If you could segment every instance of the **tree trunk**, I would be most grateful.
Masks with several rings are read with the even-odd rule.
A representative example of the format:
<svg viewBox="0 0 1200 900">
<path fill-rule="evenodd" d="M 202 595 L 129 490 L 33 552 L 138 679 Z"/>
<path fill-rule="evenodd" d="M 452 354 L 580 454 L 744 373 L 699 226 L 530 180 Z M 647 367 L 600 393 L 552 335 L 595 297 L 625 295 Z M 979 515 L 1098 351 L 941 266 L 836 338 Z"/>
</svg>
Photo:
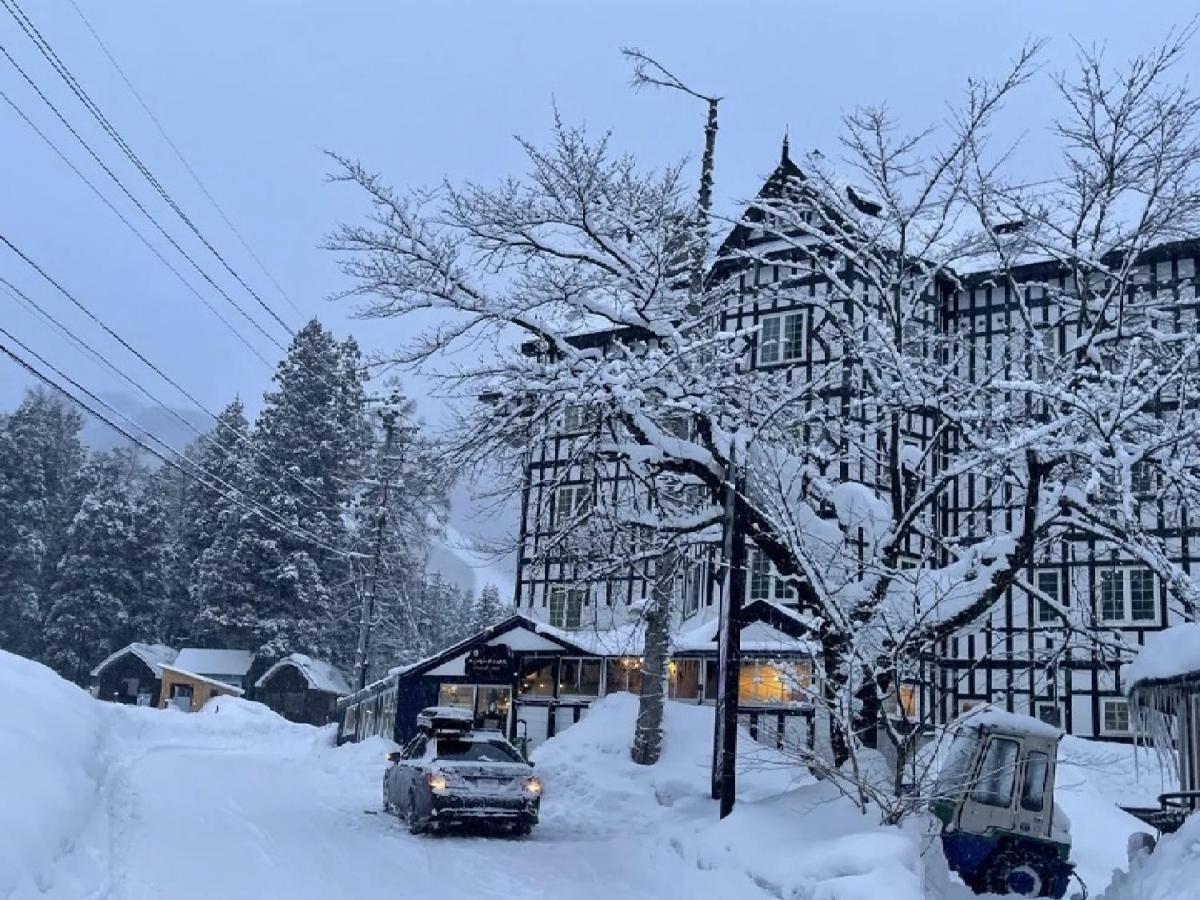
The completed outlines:
<svg viewBox="0 0 1200 900">
<path fill-rule="evenodd" d="M 666 695 L 671 613 L 675 575 L 678 564 L 678 552 L 671 551 L 659 559 L 653 591 L 652 605 L 645 615 L 645 638 L 638 715 L 631 755 L 634 762 L 640 765 L 653 765 L 658 761 L 662 750 L 664 704 Z"/>
</svg>

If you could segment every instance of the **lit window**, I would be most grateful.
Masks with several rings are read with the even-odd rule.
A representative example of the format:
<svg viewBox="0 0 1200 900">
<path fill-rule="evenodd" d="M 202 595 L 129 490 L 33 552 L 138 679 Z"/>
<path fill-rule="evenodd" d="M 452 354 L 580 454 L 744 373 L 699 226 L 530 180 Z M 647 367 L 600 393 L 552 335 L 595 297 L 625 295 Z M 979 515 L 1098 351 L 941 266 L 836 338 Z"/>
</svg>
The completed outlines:
<svg viewBox="0 0 1200 900">
<path fill-rule="evenodd" d="M 585 588 L 573 588 L 555 587 L 550 590 L 549 601 L 549 621 L 552 626 L 567 629 L 578 629 L 582 622 L 582 610 L 587 592 Z"/>
<path fill-rule="evenodd" d="M 1036 573 L 1036 587 L 1041 593 L 1045 594 L 1061 606 L 1063 605 L 1063 593 L 1061 589 L 1061 573 L 1056 570 L 1043 570 Z M 1039 598 L 1036 605 L 1037 610 L 1036 617 L 1038 623 L 1056 622 L 1060 619 L 1052 606 L 1045 601 Z"/>
<path fill-rule="evenodd" d="M 560 666 L 560 680 L 559 691 L 560 695 L 599 696 L 602 676 L 602 663 L 601 659 L 581 658 L 562 658 Z"/>
<path fill-rule="evenodd" d="M 1128 704 L 1126 700 L 1121 698 L 1103 698 L 1102 705 L 1101 733 L 1109 735 L 1126 735 L 1130 733 L 1130 717 Z"/>
<path fill-rule="evenodd" d="M 809 672 L 806 664 L 773 663 L 745 660 L 739 668 L 739 702 L 749 704 L 782 705 L 798 699 L 801 691 L 808 684 Z"/>
<path fill-rule="evenodd" d="M 759 336 L 758 361 L 759 365 L 771 365 L 799 360 L 804 357 L 804 327 L 805 317 L 803 312 L 794 312 L 781 315 L 763 317 L 760 322 L 761 328 Z"/>
</svg>

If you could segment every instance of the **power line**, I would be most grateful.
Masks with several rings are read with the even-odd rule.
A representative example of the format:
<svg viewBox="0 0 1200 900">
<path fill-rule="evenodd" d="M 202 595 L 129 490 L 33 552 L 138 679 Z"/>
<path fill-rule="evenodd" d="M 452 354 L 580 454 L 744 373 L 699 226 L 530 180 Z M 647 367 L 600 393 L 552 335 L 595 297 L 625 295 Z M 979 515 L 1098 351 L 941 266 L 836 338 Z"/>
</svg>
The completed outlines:
<svg viewBox="0 0 1200 900">
<path fill-rule="evenodd" d="M 304 314 L 246 240 L 179 148 L 171 138 L 158 118 L 141 95 L 75 0 L 69 0 L 71 5 L 106 57 L 167 144 L 245 250 L 295 313 L 303 318 Z"/>
<path fill-rule="evenodd" d="M 211 446 L 217 446 L 209 434 L 203 432 L 110 360 L 91 346 L 9 280 L 0 275 L 0 287 L 19 304 L 32 309 L 84 352 L 112 372 Z M 277 467 L 277 463 L 251 440 L 224 422 L 221 417 L 198 401 L 194 401 L 199 409 L 211 418 L 219 427 L 223 428 L 240 443 L 273 467 Z M 320 501 L 326 501 L 317 491 L 290 471 L 283 470 L 282 474 L 290 478 Z"/>
<path fill-rule="evenodd" d="M 290 336 L 295 332 L 274 309 L 247 283 L 199 229 L 133 150 L 62 61 L 53 48 L 29 18 L 16 0 L 0 0 L 4 7 L 92 116 L 163 199 L 228 272 Z"/>
<path fill-rule="evenodd" d="M 273 368 L 273 364 L 214 306 L 183 275 L 149 240 L 99 189 L 32 120 L 4 91 L 0 89 L 0 96 L 17 114 L 55 153 L 118 218 L 174 275 L 209 310 L 268 368 Z"/>
<path fill-rule="evenodd" d="M 80 384 L 63 373 L 0 326 L 0 333 L 12 340 L 50 369 L 92 400 L 128 421 L 173 455 L 180 458 L 198 472 L 230 491 L 225 496 L 242 510 L 258 517 L 264 522 L 306 542 L 341 557 L 352 558 L 363 557 L 359 553 L 337 549 L 287 523 L 280 517 L 219 477 L 204 469 L 135 423 L 122 413 Z M 222 493 L 211 483 L 163 454 L 70 392 L 1 342 L 0 352 L 7 356 L 45 385 L 65 397 L 80 408 L 165 464 L 191 480 L 210 490 Z M 240 494 L 243 499 L 238 499 L 234 494 Z"/>
<path fill-rule="evenodd" d="M 232 298 L 166 230 L 161 224 L 131 192 L 120 179 L 65 117 L 9 52 L 4 45 L 0 43 L 0 52 L 18 72 L 44 103 L 122 192 L 168 241 L 216 291 L 265 337 L 280 350 L 286 352 L 286 348 L 255 319 L 248 314 L 236 300 Z M 15 110 L 16 105 L 9 101 Z M 18 113 L 25 117 L 18 108 Z M 8 0 L 0 0 L 4 4 Z"/>
</svg>

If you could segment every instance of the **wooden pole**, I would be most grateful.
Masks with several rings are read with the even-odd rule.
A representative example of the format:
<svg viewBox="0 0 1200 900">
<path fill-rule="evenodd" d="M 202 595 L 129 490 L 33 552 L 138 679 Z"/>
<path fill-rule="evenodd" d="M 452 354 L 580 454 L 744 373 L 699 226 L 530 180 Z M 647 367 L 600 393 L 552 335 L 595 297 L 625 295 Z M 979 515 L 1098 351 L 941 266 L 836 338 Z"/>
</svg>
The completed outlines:
<svg viewBox="0 0 1200 900">
<path fill-rule="evenodd" d="M 726 473 L 724 557 L 727 565 L 722 601 L 719 632 L 718 691 L 715 713 L 713 782 L 712 787 L 713 797 L 720 800 L 720 817 L 724 818 L 732 811 L 736 796 L 736 768 L 738 725 L 741 613 L 746 587 L 747 558 L 745 508 L 741 495 L 745 486 L 732 447 Z"/>
</svg>

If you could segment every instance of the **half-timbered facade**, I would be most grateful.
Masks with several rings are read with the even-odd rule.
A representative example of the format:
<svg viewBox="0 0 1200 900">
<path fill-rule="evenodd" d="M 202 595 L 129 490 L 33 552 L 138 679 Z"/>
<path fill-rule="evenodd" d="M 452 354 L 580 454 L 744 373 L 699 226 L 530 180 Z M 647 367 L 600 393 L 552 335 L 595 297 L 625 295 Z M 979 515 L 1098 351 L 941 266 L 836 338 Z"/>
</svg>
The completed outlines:
<svg viewBox="0 0 1200 900">
<path fill-rule="evenodd" d="M 1124 740 L 1132 735 L 1120 660 L 1099 657 L 1093 650 L 1065 650 L 1059 617 L 1021 590 L 1011 590 L 987 618 L 947 641 L 901 694 L 921 717 L 944 722 L 980 703 L 994 702 L 1012 711 L 1028 713 L 1084 736 Z M 630 621 L 629 611 L 651 597 L 651 569 L 632 564 L 602 581 L 587 580 L 568 552 L 551 552 L 567 523 L 584 514 L 598 492 L 626 490 L 619 467 L 582 454 L 577 437 L 596 425 L 582 407 L 563 416 L 560 433 L 530 448 L 522 503 L 515 601 L 519 613 L 569 632 L 606 630 Z M 812 300 L 829 291 L 824 276 L 806 267 L 793 245 L 754 227 L 752 210 L 725 240 L 714 277 L 736 282 L 738 301 L 726 305 L 722 327 L 753 330 L 757 336 L 747 364 L 786 371 L 788 378 L 810 379 L 841 364 L 841 349 Z M 1057 543 L 1026 574 L 1031 584 L 1066 606 L 1082 604 L 1094 612 L 1095 627 L 1120 633 L 1132 644 L 1142 644 L 1147 633 L 1173 624 L 1164 585 L 1147 569 L 1092 538 L 1082 536 Z M 961 365 L 982 372 L 1001 357 L 1017 311 L 1008 289 L 984 272 L 968 272 L 930 292 L 926 315 L 915 316 L 911 346 L 921 353 L 921 330 L 968 347 Z M 1013 512 L 1006 487 L 963 475 L 924 525 L 931 531 L 967 535 L 1011 528 Z M 1179 324 L 1195 328 L 1199 240 L 1157 248 L 1147 255 L 1142 279 L 1152 290 L 1172 292 Z M 1199 534 L 1184 508 L 1155 496 L 1153 483 L 1134 486 L 1147 497 L 1140 512 L 1148 529 L 1167 540 L 1172 554 L 1189 572 L 1197 563 Z M 715 617 L 719 594 L 715 566 L 702 554 L 685 560 L 680 630 Z M 746 598 L 795 608 L 797 587 L 777 577 L 765 557 L 751 549 Z M 927 472 L 936 473 L 943 449 L 933 445 L 934 421 L 914 414 L 902 423 L 901 438 Z M 877 488 L 884 484 L 871 456 L 859 453 L 837 459 L 837 477 Z M 866 405 L 853 402 L 854 378 L 829 379 L 842 387 L 844 408 L 868 441 L 875 424 Z M 787 156 L 786 143 L 782 158 L 759 195 L 769 197 L 801 172 Z M 575 338 L 584 346 L 640 339 L 631 333 L 606 330 Z M 1019 272 L 1022 280 L 1039 282 L 1064 276 L 1050 264 L 1037 264 Z M 1029 295 L 1034 314 L 1047 323 L 1060 321 L 1036 290 Z M 1055 339 L 1060 353 L 1071 338 L 1060 323 Z M 915 560 L 926 556 L 928 547 L 912 546 L 905 550 Z"/>
</svg>

